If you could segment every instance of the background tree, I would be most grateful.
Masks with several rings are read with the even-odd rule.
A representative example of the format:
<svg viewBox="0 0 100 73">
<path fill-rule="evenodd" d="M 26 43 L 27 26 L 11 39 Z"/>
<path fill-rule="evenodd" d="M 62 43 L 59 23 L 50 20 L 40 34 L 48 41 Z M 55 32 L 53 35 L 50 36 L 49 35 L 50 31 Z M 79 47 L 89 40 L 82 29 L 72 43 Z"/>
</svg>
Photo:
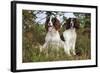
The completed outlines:
<svg viewBox="0 0 100 73">
<path fill-rule="evenodd" d="M 91 26 L 91 15 L 88 13 L 74 13 L 76 17 L 77 15 L 77 19 L 78 18 L 80 23 L 80 27 L 84 28 L 88 28 L 86 27 L 90 28 Z"/>
<path fill-rule="evenodd" d="M 23 23 L 23 28 L 25 31 L 29 31 L 31 27 L 33 27 L 35 22 L 36 16 L 37 15 L 33 13 L 35 12 L 31 10 L 23 10 L 23 19 L 22 17 Z"/>
</svg>

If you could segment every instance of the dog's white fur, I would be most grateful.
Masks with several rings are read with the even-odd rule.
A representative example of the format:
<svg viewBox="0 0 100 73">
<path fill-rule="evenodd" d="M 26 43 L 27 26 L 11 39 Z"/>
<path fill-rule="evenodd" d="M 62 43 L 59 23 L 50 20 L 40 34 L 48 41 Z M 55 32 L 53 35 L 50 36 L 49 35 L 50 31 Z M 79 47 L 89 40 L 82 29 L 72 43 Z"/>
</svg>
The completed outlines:
<svg viewBox="0 0 100 73">
<path fill-rule="evenodd" d="M 71 51 L 73 54 L 74 55 L 76 55 L 75 50 L 75 45 L 77 36 L 76 31 L 77 30 L 73 27 L 74 25 L 73 21 L 71 20 L 70 24 L 71 23 L 72 24 L 70 28 L 70 29 L 65 30 L 63 33 L 63 34 L 65 41 L 66 48 L 64 50 L 66 54 L 71 55 Z"/>
<path fill-rule="evenodd" d="M 49 23 L 49 25 L 52 27 L 48 27 L 48 31 L 45 38 L 45 42 L 41 49 L 40 50 L 41 53 L 44 49 L 45 50 L 48 52 L 48 48 L 51 44 L 52 47 L 55 47 L 52 49 L 56 48 L 54 49 L 57 49 L 58 52 L 60 48 L 66 48 L 65 44 L 60 38 L 59 31 L 56 30 L 53 25 L 52 20 L 51 22 L 52 17 L 51 16 Z M 47 52 L 47 54 L 48 54 L 48 53 Z"/>
<path fill-rule="evenodd" d="M 56 47 L 57 50 L 61 47 L 65 48 L 63 47 L 65 46 L 64 43 L 60 38 L 59 32 L 55 30 L 56 29 L 51 27 L 51 31 L 48 31 L 45 38 L 45 42 L 43 46 L 43 48 L 48 48 L 49 46 L 50 45 Z"/>
<path fill-rule="evenodd" d="M 63 35 L 65 40 L 66 48 L 64 50 L 66 54 L 71 55 L 71 53 L 69 52 L 71 52 L 75 55 L 76 55 L 75 50 L 76 37 L 77 37 L 75 30 L 75 28 L 71 29 L 69 29 L 63 32 Z"/>
</svg>

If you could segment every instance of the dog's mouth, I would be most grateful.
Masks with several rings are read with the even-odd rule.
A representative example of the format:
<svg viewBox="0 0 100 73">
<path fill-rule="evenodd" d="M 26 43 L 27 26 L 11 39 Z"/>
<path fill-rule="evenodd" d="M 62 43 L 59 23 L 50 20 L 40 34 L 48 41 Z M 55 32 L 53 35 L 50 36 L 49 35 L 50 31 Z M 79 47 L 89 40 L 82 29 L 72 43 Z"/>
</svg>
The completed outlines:
<svg viewBox="0 0 100 73">
<path fill-rule="evenodd" d="M 51 26 L 49 26 L 48 31 L 50 31 L 50 33 L 53 29 L 53 27 Z"/>
<path fill-rule="evenodd" d="M 54 26 L 52 26 L 48 28 L 48 31 L 51 32 L 56 32 L 56 28 L 55 30 Z"/>
<path fill-rule="evenodd" d="M 70 28 L 74 28 L 74 23 L 70 23 Z"/>
</svg>

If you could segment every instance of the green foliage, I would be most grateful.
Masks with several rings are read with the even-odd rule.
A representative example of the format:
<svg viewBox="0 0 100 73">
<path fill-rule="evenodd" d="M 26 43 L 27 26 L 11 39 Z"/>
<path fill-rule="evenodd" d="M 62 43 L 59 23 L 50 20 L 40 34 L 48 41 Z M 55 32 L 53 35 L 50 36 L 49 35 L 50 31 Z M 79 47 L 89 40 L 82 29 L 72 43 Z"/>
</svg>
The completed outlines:
<svg viewBox="0 0 100 73">
<path fill-rule="evenodd" d="M 80 27 L 87 28 L 87 27 L 90 28 L 91 26 L 91 21 L 90 23 L 91 19 L 91 14 L 87 13 L 74 13 L 76 17 L 77 16 L 80 22 Z"/>
<path fill-rule="evenodd" d="M 40 53 L 40 49 L 39 51 L 40 45 L 41 47 L 44 43 L 44 40 L 46 35 L 46 31 L 45 30 L 44 25 L 38 24 L 40 23 L 35 23 L 36 15 L 35 13 L 34 15 L 34 11 L 30 10 L 23 10 L 23 31 L 22 38 L 23 36 L 22 43 L 22 58 L 23 60 L 21 61 L 26 62 L 37 62 L 52 61 L 70 60 L 82 60 L 91 59 L 91 43 L 90 39 L 91 41 L 90 32 L 91 34 L 90 27 L 90 23 L 91 25 L 90 20 L 90 14 L 83 14 L 75 13 L 75 14 L 80 20 L 79 19 L 81 26 L 81 28 L 77 30 L 77 35 L 76 48 L 75 46 L 76 50 L 77 55 L 75 57 L 74 55 L 70 56 L 66 55 L 64 52 L 63 48 L 59 48 L 61 49 L 57 52 L 56 50 L 51 50 L 51 48 L 49 48 L 48 56 L 47 57 L 46 53 Z M 60 34 L 63 34 L 61 33 L 65 30 L 63 29 L 61 29 Z M 64 16 L 64 20 L 66 19 Z M 39 13 L 38 10 L 37 13 Z M 49 16 L 49 13 L 48 14 Z"/>
<path fill-rule="evenodd" d="M 30 31 L 30 28 L 33 27 L 34 27 L 36 15 L 32 12 L 35 12 L 31 10 L 23 10 L 22 12 L 23 18 L 22 16 L 23 24 L 23 30 L 26 31 Z"/>
<path fill-rule="evenodd" d="M 76 51 L 77 55 L 82 56 L 83 56 L 83 58 L 87 59 L 85 58 L 90 59 L 91 53 L 91 46 L 90 48 L 91 44 L 90 46 L 91 42 L 90 39 L 91 41 L 89 34 L 90 36 L 90 32 L 86 32 L 84 31 L 88 30 L 83 28 L 82 30 L 82 28 L 77 32 L 78 36 L 77 34 L 76 48 Z"/>
</svg>

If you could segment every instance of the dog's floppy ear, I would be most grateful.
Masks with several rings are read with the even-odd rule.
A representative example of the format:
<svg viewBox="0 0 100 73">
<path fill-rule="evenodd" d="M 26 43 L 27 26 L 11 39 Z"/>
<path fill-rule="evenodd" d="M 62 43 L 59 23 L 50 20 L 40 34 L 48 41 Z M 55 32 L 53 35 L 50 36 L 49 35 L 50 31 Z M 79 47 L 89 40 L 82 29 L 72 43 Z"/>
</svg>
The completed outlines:
<svg viewBox="0 0 100 73">
<path fill-rule="evenodd" d="M 46 19 L 45 26 L 46 31 L 48 31 L 48 25 L 50 18 L 51 17 L 47 17 Z"/>
<path fill-rule="evenodd" d="M 74 27 L 77 29 L 79 29 L 80 26 L 79 21 L 77 18 L 74 18 L 73 22 L 74 20 Z"/>
<path fill-rule="evenodd" d="M 56 30 L 60 30 L 61 24 L 59 20 L 55 17 L 55 18 L 52 19 L 53 24 Z"/>
</svg>

